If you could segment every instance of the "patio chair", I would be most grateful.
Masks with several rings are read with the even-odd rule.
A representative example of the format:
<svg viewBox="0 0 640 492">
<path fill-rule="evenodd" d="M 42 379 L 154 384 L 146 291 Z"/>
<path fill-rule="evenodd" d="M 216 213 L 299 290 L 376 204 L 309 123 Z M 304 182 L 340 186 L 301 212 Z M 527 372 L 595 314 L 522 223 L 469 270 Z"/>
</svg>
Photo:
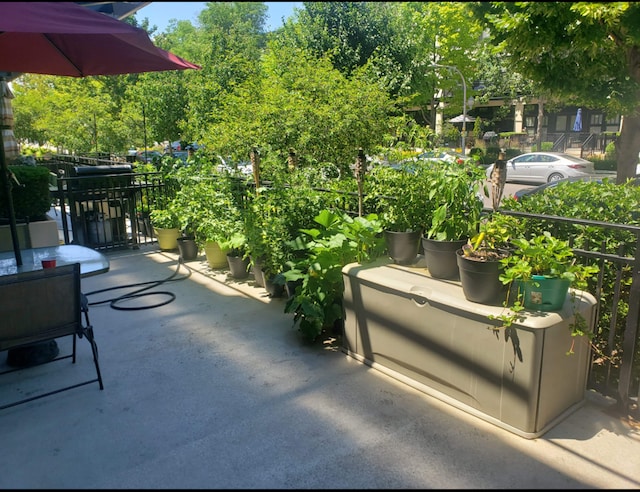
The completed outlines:
<svg viewBox="0 0 640 492">
<path fill-rule="evenodd" d="M 103 391 L 103 384 L 98 361 L 98 351 L 88 313 L 88 304 L 80 289 L 80 263 L 4 276 L 0 277 L 0 351 L 16 351 L 22 354 L 38 348 L 34 345 L 47 347 L 46 342 L 52 342 L 57 338 L 68 336 L 73 337 L 71 354 L 60 355 L 54 342 L 55 354 L 47 362 L 71 358 L 74 365 L 76 361 L 76 339 L 85 337 L 91 346 L 96 373 L 96 377 L 79 383 L 66 386 L 0 406 L 0 410 L 41 398 L 74 388 L 96 382 Z M 41 361 L 27 361 L 23 366 L 3 371 L 0 375 L 26 369 Z M 84 314 L 84 324 L 81 318 Z M 2 393 L 7 394 L 5 389 Z"/>
</svg>

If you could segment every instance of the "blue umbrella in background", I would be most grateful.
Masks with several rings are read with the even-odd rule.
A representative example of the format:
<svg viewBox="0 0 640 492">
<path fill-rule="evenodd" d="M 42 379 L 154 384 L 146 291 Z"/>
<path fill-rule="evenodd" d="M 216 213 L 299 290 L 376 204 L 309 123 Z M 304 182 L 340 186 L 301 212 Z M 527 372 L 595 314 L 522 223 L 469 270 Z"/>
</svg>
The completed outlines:
<svg viewBox="0 0 640 492">
<path fill-rule="evenodd" d="M 581 132 L 582 130 L 582 111 L 580 107 L 577 111 L 577 112 L 573 128 L 574 133 L 575 132 Z"/>
</svg>

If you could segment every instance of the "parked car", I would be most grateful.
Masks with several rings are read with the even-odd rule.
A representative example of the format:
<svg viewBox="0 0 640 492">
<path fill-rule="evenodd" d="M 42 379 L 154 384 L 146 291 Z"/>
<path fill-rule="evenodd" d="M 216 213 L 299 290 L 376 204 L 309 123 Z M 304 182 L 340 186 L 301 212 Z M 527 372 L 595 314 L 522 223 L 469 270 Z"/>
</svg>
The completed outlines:
<svg viewBox="0 0 640 492">
<path fill-rule="evenodd" d="M 163 155 L 159 152 L 154 150 L 150 150 L 146 151 L 137 151 L 136 154 L 136 160 L 140 161 L 141 162 L 151 163 L 152 162 L 154 158 L 161 158 L 162 156 Z"/>
<path fill-rule="evenodd" d="M 222 173 L 226 172 L 230 174 L 234 174 L 238 173 L 247 176 L 253 176 L 253 165 L 249 161 L 241 162 L 237 162 L 237 168 L 234 168 L 233 164 L 229 163 L 228 164 L 225 160 L 224 164 L 218 164 L 218 172 Z"/>
<path fill-rule="evenodd" d="M 569 154 L 557 152 L 532 152 L 519 155 L 507 161 L 507 182 L 537 183 L 545 183 L 571 177 L 588 176 L 594 174 L 594 164 L 590 161 Z M 495 164 L 491 164 L 486 171 L 487 179 L 490 179 Z"/>
<path fill-rule="evenodd" d="M 452 150 L 430 150 L 413 157 L 405 159 L 399 162 L 394 163 L 389 166 L 395 169 L 403 169 L 411 171 L 416 166 L 432 164 L 456 164 L 460 165 L 466 162 L 473 161 L 473 158 L 467 155 L 462 154 Z"/>
<path fill-rule="evenodd" d="M 188 152 L 189 151 L 185 150 L 183 151 L 174 151 L 171 155 L 169 152 L 165 152 L 162 156 L 168 156 L 172 155 L 172 156 L 173 158 L 177 158 L 183 161 L 185 163 L 188 157 Z"/>
<path fill-rule="evenodd" d="M 460 153 L 452 150 L 430 150 L 422 153 L 411 160 L 418 161 L 430 161 L 451 163 L 460 164 L 472 160 L 472 157 Z"/>
</svg>

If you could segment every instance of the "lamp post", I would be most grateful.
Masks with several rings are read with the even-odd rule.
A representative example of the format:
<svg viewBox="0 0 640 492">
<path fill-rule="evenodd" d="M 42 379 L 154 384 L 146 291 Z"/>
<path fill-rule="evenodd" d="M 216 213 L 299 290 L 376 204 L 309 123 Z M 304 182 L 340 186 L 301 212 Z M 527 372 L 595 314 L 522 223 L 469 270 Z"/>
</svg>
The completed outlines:
<svg viewBox="0 0 640 492">
<path fill-rule="evenodd" d="M 456 71 L 460 76 L 462 81 L 463 89 L 463 111 L 462 134 L 462 154 L 466 156 L 466 129 L 467 109 L 466 86 L 466 82 L 464 77 L 461 71 L 457 67 L 453 66 L 446 65 L 432 64 L 431 67 L 436 68 L 444 68 Z"/>
</svg>

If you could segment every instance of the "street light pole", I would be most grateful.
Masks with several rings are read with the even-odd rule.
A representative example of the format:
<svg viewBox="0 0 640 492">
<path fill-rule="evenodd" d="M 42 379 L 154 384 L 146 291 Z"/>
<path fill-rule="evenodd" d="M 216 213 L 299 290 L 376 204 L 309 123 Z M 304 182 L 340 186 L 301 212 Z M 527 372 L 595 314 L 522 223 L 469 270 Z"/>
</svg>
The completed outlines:
<svg viewBox="0 0 640 492">
<path fill-rule="evenodd" d="M 438 68 L 444 68 L 456 71 L 460 76 L 462 81 L 463 89 L 463 111 L 462 134 L 462 154 L 466 156 L 466 129 L 467 109 L 466 86 L 466 82 L 464 77 L 461 71 L 455 66 L 432 64 L 431 67 Z"/>
</svg>

